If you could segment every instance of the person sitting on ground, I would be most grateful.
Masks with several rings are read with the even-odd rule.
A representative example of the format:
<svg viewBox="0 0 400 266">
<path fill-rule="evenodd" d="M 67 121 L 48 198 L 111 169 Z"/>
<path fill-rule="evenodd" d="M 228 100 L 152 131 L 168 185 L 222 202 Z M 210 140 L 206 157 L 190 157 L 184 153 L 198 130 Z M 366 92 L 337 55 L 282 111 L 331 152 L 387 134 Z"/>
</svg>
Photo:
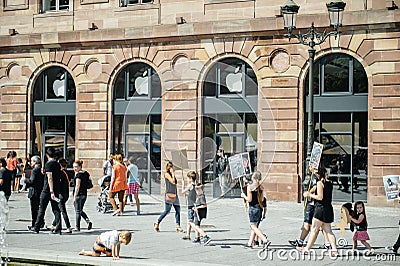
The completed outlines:
<svg viewBox="0 0 400 266">
<path fill-rule="evenodd" d="M 87 251 L 83 250 L 79 252 L 79 255 L 82 255 L 98 257 L 103 253 L 110 258 L 112 256 L 114 260 L 118 260 L 120 255 L 120 244 L 122 243 L 126 245 L 130 243 L 132 236 L 131 232 L 127 231 L 123 231 L 119 232 L 119 231 L 114 230 L 112 231 L 108 231 L 100 234 L 96 239 L 93 246 L 93 251 Z"/>
</svg>

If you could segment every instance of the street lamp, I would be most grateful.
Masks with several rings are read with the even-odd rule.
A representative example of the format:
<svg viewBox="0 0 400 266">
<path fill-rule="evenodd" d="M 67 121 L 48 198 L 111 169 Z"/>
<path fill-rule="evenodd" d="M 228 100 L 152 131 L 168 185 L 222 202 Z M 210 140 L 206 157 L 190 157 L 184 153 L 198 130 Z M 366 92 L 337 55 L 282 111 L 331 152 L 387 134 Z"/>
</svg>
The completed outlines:
<svg viewBox="0 0 400 266">
<path fill-rule="evenodd" d="M 308 50 L 309 54 L 309 94 L 308 117 L 307 153 L 307 161 L 310 161 L 313 142 L 314 126 L 313 103 L 313 72 L 315 52 L 315 46 L 323 43 L 329 36 L 334 35 L 335 39 L 339 33 L 338 29 L 342 24 L 343 13 L 346 3 L 340 0 L 335 0 L 326 4 L 329 13 L 330 23 L 334 30 L 327 33 L 325 29 L 322 33 L 316 32 L 313 21 L 311 26 L 304 35 L 300 30 L 298 34 L 292 33 L 295 28 L 296 30 L 296 17 L 300 7 L 292 0 L 288 0 L 283 7 L 281 5 L 281 11 L 284 21 L 284 27 L 289 33 L 284 35 L 290 39 L 295 36 L 299 40 L 301 44 L 307 45 L 311 48 Z"/>
</svg>

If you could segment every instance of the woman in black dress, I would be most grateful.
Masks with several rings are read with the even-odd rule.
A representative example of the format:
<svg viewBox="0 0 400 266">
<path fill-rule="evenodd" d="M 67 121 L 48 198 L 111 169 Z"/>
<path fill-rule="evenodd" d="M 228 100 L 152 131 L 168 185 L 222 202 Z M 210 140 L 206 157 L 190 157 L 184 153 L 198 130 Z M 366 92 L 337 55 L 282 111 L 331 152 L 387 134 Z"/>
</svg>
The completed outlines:
<svg viewBox="0 0 400 266">
<path fill-rule="evenodd" d="M 307 246 L 302 250 L 305 252 L 309 251 L 315 242 L 319 232 L 321 228 L 327 235 L 332 248 L 332 255 L 337 257 L 337 252 L 336 239 L 333 233 L 331 228 L 331 224 L 334 220 L 334 216 L 332 204 L 332 194 L 333 186 L 332 182 L 328 180 L 327 170 L 321 167 L 318 171 L 318 179 L 316 193 L 304 192 L 304 197 L 309 197 L 316 200 L 315 207 L 314 217 L 312 221 L 311 235 L 310 235 Z M 313 174 L 316 170 L 312 169 Z"/>
</svg>

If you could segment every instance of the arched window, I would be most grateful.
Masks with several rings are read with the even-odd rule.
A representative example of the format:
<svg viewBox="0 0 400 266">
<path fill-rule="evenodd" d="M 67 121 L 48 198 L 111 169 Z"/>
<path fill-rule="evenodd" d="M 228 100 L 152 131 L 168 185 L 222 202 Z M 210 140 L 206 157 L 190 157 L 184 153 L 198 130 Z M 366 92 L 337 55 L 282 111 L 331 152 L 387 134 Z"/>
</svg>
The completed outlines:
<svg viewBox="0 0 400 266">
<path fill-rule="evenodd" d="M 334 53 L 323 57 L 315 62 L 314 73 L 314 103 L 315 139 L 324 145 L 321 161 L 328 170 L 331 179 L 335 183 L 333 196 L 336 201 L 354 201 L 367 199 L 367 181 L 368 127 L 368 80 L 365 71 L 360 62 L 348 55 L 340 53 Z M 305 111 L 308 112 L 308 74 L 305 83 L 306 102 Z M 306 139 L 308 126 L 304 125 Z"/>
<path fill-rule="evenodd" d="M 227 157 L 240 153 L 248 152 L 252 170 L 256 170 L 257 160 L 257 129 L 258 121 L 257 117 L 258 87 L 257 79 L 254 70 L 245 62 L 239 58 L 230 57 L 221 60 L 212 65 L 206 75 L 203 87 L 203 115 L 202 119 L 203 123 L 202 132 L 203 137 L 202 150 L 202 174 L 203 182 L 213 182 L 213 194 L 215 197 L 222 196 L 236 196 L 240 195 L 240 189 L 233 189 L 234 183 L 228 184 L 220 178 L 222 172 L 227 165 Z M 217 150 L 222 150 L 226 158 L 220 160 L 217 155 Z"/>
<path fill-rule="evenodd" d="M 75 106 L 76 90 L 74 81 L 68 71 L 61 67 L 56 66 L 45 69 L 38 77 L 33 86 L 33 93 L 32 97 L 33 101 L 31 134 L 32 138 L 32 153 L 44 156 L 46 147 L 52 147 L 59 151 L 59 155 L 69 160 L 71 166 L 75 158 Z"/>
<path fill-rule="evenodd" d="M 149 65 L 138 61 L 127 66 L 117 75 L 114 85 L 113 114 L 113 152 L 120 153 L 129 158 L 132 163 L 138 166 L 140 175 L 140 185 L 149 193 L 159 193 L 160 189 L 161 158 L 161 84 L 159 76 L 153 68 Z"/>
<path fill-rule="evenodd" d="M 161 85 L 159 77 L 152 67 L 144 63 L 134 63 L 125 68 L 123 71 L 121 71 L 117 77 L 115 85 L 115 99 L 121 99 L 128 100 L 131 98 L 135 98 L 139 97 L 151 99 L 156 99 L 161 97 Z"/>
<path fill-rule="evenodd" d="M 252 68 L 245 62 L 237 58 L 226 58 L 214 64 L 209 71 L 204 84 L 204 96 L 224 97 L 225 96 L 240 96 L 244 97 L 248 96 L 257 95 L 258 90 L 257 87 L 257 78 Z"/>
</svg>

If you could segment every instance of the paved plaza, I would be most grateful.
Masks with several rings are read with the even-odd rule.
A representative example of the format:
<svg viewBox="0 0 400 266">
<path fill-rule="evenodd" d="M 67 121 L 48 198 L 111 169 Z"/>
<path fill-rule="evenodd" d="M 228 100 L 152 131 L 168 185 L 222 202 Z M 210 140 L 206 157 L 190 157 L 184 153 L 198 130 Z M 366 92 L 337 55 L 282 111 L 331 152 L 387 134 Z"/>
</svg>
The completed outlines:
<svg viewBox="0 0 400 266">
<path fill-rule="evenodd" d="M 243 248 L 249 236 L 249 226 L 248 217 L 241 199 L 208 199 L 208 216 L 204 223 L 204 228 L 212 240 L 209 246 L 194 245 L 190 241 L 181 239 L 183 235 L 175 232 L 174 213 L 169 214 L 160 225 L 161 232 L 156 233 L 151 226 L 163 209 L 161 198 L 140 194 L 142 204 L 140 217 L 136 215 L 136 208 L 128 205 L 123 216 L 111 216 L 111 213 L 102 214 L 96 211 L 97 195 L 93 194 L 88 197 L 85 210 L 93 222 L 93 229 L 87 232 L 83 221 L 80 233 L 58 235 L 49 235 L 48 231 L 41 231 L 38 235 L 30 233 L 26 228 L 30 221 L 29 201 L 25 192 L 12 195 L 9 202 L 10 216 L 7 232 L 7 247 L 2 249 L 3 260 L 7 257 L 11 262 L 18 261 L 24 264 L 29 263 L 54 265 L 198 265 L 279 265 L 311 263 L 317 265 L 337 264 L 366 265 L 399 265 L 400 257 L 395 257 L 385 250 L 385 246 L 392 245 L 397 237 L 399 232 L 397 225 L 400 217 L 400 208 L 366 207 L 369 227 L 368 232 L 371 238 L 370 244 L 376 249 L 376 255 L 368 257 L 355 257 L 344 254 L 352 247 L 339 248 L 339 253 L 343 255 L 335 259 L 331 258 L 320 249 L 315 249 L 315 255 L 310 258 L 300 256 L 288 243 L 288 239 L 298 238 L 302 221 L 302 203 L 268 201 L 268 211 L 266 220 L 261 223 L 261 228 L 272 242 L 269 252 L 264 260 L 258 257 L 259 248 L 248 250 Z M 99 258 L 79 256 L 78 252 L 82 249 L 90 249 L 97 235 L 104 231 L 113 229 L 133 231 L 133 241 L 127 246 L 121 245 L 121 259 L 117 262 L 105 257 Z M 72 200 L 68 200 L 67 208 L 72 226 L 75 222 L 75 215 Z M 186 206 L 182 206 L 181 217 L 181 225 L 185 227 L 187 215 Z M 52 221 L 53 216 L 49 205 L 46 215 L 46 224 Z M 340 216 L 340 203 L 334 206 L 336 222 Z M 351 231 L 346 230 L 344 237 L 350 244 L 353 235 Z M 315 248 L 322 244 L 323 238 L 319 236 Z M 335 237 L 340 237 L 339 228 L 334 228 Z M 185 199 L 181 196 L 181 203 Z"/>
</svg>

